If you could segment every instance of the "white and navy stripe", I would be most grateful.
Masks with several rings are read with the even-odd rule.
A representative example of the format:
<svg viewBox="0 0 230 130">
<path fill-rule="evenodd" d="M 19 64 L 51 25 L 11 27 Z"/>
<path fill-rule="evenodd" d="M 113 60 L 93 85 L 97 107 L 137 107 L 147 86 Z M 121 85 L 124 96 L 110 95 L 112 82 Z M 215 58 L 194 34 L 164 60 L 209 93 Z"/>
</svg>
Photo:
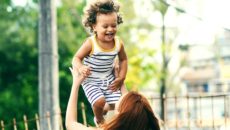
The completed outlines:
<svg viewBox="0 0 230 130">
<path fill-rule="evenodd" d="M 115 43 L 114 48 L 109 50 L 105 50 L 99 46 L 96 40 L 96 36 L 95 35 L 90 37 L 91 42 L 92 46 L 92 50 L 90 54 L 83 59 L 83 63 L 91 68 L 91 75 L 86 78 L 83 82 L 82 85 L 86 96 L 91 104 L 92 106 L 100 97 L 105 97 L 106 102 L 110 104 L 114 103 L 119 100 L 119 99 L 121 95 L 120 89 L 116 92 L 112 92 L 112 91 L 108 89 L 108 85 L 112 83 L 113 80 L 114 82 L 115 77 L 113 73 L 113 70 L 114 60 L 120 50 L 122 44 L 121 43 L 118 38 L 119 37 L 115 37 Z"/>
</svg>

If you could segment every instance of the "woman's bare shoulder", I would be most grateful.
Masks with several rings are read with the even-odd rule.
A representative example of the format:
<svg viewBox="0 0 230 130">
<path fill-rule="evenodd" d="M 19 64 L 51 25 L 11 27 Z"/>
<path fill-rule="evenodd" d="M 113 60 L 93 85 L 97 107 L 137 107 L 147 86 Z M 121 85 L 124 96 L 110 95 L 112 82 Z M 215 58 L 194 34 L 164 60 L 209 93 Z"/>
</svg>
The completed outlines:
<svg viewBox="0 0 230 130">
<path fill-rule="evenodd" d="M 89 128 L 84 130 L 104 130 L 102 128 L 90 127 L 86 127 Z"/>
<path fill-rule="evenodd" d="M 71 126 L 66 130 L 104 130 L 102 128 L 90 127 L 88 127 L 80 123 L 73 123 L 75 124 L 71 124 L 73 125 Z"/>
</svg>

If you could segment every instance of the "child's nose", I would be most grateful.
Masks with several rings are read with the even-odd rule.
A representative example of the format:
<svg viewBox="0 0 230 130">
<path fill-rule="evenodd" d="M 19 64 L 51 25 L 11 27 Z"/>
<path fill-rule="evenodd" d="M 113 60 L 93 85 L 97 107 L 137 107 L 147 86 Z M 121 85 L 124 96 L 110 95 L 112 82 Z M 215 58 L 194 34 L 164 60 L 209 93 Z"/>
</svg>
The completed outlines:
<svg viewBox="0 0 230 130">
<path fill-rule="evenodd" d="M 113 27 L 109 27 L 108 29 L 109 31 L 113 31 L 115 29 Z"/>
</svg>

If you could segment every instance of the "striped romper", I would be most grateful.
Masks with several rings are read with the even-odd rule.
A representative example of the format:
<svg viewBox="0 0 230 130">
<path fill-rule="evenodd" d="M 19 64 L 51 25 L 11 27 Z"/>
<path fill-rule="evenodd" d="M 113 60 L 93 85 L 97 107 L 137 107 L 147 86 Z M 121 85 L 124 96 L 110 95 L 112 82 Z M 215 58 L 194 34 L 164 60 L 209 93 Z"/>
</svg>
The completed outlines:
<svg viewBox="0 0 230 130">
<path fill-rule="evenodd" d="M 115 76 L 113 71 L 114 67 L 114 60 L 120 50 L 122 44 L 117 36 L 116 38 L 115 36 L 115 44 L 113 49 L 106 50 L 100 47 L 97 42 L 96 37 L 96 35 L 92 35 L 89 39 L 92 45 L 92 49 L 90 55 L 86 56 L 83 60 L 83 64 L 89 66 L 91 69 L 91 75 L 88 76 L 82 83 L 83 89 L 88 100 L 91 104 L 93 107 L 93 105 L 99 98 L 104 97 L 106 101 L 108 104 L 112 104 L 116 103 L 119 99 L 121 95 L 121 91 L 119 90 L 115 92 L 113 92 L 107 88 L 110 83 L 115 80 Z"/>
</svg>

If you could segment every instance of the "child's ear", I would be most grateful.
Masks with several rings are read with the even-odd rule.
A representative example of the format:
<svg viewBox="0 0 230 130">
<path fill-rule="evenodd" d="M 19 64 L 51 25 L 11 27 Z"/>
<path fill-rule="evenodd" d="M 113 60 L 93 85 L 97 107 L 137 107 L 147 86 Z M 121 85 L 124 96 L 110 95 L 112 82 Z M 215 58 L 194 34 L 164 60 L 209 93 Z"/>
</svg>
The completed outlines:
<svg viewBox="0 0 230 130">
<path fill-rule="evenodd" d="M 96 32 L 96 25 L 94 24 L 92 25 L 93 31 L 94 32 Z"/>
<path fill-rule="evenodd" d="M 96 26 L 95 23 L 92 27 L 92 31 L 96 34 L 97 30 L 96 32 Z"/>
</svg>

